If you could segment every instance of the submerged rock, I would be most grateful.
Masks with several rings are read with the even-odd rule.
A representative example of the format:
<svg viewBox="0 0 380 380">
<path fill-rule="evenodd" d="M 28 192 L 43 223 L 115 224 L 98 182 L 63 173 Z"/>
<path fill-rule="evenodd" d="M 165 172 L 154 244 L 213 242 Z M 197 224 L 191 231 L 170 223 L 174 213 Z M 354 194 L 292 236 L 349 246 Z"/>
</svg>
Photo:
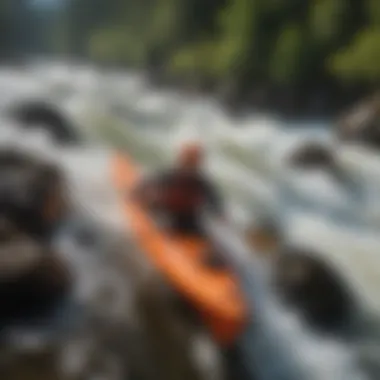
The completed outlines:
<svg viewBox="0 0 380 380">
<path fill-rule="evenodd" d="M 354 301 L 346 283 L 342 280 L 337 272 L 315 252 L 288 245 L 282 230 L 274 223 L 262 223 L 250 228 L 246 233 L 246 239 L 256 255 L 260 255 L 270 264 L 274 288 L 283 302 L 290 307 L 294 307 L 304 320 L 313 328 L 322 332 L 337 332 L 344 328 L 351 320 L 354 309 Z"/>
<path fill-rule="evenodd" d="M 343 328 L 351 320 L 353 309 L 353 299 L 345 283 L 333 269 L 317 255 L 312 252 L 300 249 L 288 247 L 279 255 L 275 266 L 275 283 L 281 297 L 286 303 L 297 308 L 308 323 L 315 328 L 322 331 L 337 331 Z"/>
<path fill-rule="evenodd" d="M 309 142 L 304 144 L 297 149 L 289 158 L 289 162 L 292 166 L 303 169 L 315 169 L 313 168 L 329 169 L 334 168 L 335 164 L 335 160 L 334 155 L 330 148 L 320 143 L 313 142 Z"/>
</svg>

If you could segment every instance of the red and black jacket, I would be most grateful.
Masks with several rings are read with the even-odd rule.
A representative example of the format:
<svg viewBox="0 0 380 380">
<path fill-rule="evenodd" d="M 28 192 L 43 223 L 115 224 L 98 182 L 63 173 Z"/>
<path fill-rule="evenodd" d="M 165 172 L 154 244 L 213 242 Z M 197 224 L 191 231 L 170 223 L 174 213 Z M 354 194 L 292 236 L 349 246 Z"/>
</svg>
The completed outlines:
<svg viewBox="0 0 380 380">
<path fill-rule="evenodd" d="M 171 170 L 160 174 L 144 181 L 139 188 L 143 190 L 147 188 L 152 187 L 159 191 L 159 203 L 158 207 L 177 214 L 196 214 L 202 210 L 206 209 L 214 214 L 221 214 L 222 210 L 221 201 L 219 195 L 213 185 L 199 173 L 183 173 L 177 170 Z"/>
</svg>

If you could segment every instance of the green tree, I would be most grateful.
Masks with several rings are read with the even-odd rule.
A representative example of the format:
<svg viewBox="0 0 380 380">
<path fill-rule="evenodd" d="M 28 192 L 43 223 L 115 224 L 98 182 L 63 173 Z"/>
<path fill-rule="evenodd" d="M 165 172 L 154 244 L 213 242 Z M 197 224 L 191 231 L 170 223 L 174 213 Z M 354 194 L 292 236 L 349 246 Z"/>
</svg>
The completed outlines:
<svg viewBox="0 0 380 380">
<path fill-rule="evenodd" d="M 379 83 L 380 77 L 380 68 L 378 64 L 380 60 L 380 27 L 372 27 L 358 33 L 354 39 L 351 45 L 336 54 L 330 61 L 331 65 L 330 66 L 333 73 L 339 78 L 347 82 L 366 83 Z"/>
<path fill-rule="evenodd" d="M 219 13 L 218 18 L 220 29 L 220 35 L 218 45 L 216 52 L 218 59 L 217 71 L 221 76 L 225 75 L 229 76 L 247 64 L 248 57 L 255 41 L 255 31 L 257 15 L 257 5 L 254 1 L 246 0 L 233 0 Z M 252 66 L 253 61 L 249 62 Z"/>
<path fill-rule="evenodd" d="M 343 82 L 369 86 L 377 83 L 379 72 L 376 62 L 379 56 L 380 0 L 164 0 L 66 0 L 66 11 L 58 24 L 62 26 L 60 33 L 65 36 L 66 44 L 72 54 L 80 55 L 104 62 L 114 62 L 148 68 L 192 82 L 212 81 L 216 84 L 235 83 L 239 92 L 246 93 L 257 87 L 287 90 L 298 93 L 300 98 L 313 97 L 313 93 L 322 89 L 324 94 L 345 94 Z"/>
<path fill-rule="evenodd" d="M 275 46 L 273 55 L 270 61 L 270 71 L 271 77 L 276 83 L 283 84 L 291 84 L 298 80 L 297 79 L 303 63 L 302 56 L 305 50 L 304 48 L 305 38 L 302 28 L 298 25 L 291 25 L 284 28 L 280 34 Z"/>
</svg>

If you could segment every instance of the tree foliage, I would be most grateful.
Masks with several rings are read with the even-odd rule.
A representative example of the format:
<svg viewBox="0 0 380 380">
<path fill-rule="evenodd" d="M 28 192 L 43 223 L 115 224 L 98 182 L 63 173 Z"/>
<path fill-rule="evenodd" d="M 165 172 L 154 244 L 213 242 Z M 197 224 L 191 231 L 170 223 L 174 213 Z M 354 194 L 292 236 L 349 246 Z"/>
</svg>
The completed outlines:
<svg viewBox="0 0 380 380">
<path fill-rule="evenodd" d="M 354 38 L 351 44 L 333 57 L 331 66 L 334 73 L 344 80 L 349 81 L 373 83 L 376 83 L 380 81 L 380 66 L 375 62 L 380 62 L 380 28 L 374 27 L 359 32 Z"/>
<path fill-rule="evenodd" d="M 234 78 L 243 86 L 255 87 L 257 83 L 265 83 L 269 86 L 309 87 L 312 92 L 314 87 L 329 86 L 342 86 L 352 84 L 374 86 L 380 75 L 377 60 L 379 56 L 380 0 L 167 0 L 71 0 L 67 0 L 65 27 L 73 54 L 82 54 L 92 59 L 144 66 L 158 66 L 164 73 L 194 80 L 198 78 L 212 79 L 222 84 Z"/>
</svg>

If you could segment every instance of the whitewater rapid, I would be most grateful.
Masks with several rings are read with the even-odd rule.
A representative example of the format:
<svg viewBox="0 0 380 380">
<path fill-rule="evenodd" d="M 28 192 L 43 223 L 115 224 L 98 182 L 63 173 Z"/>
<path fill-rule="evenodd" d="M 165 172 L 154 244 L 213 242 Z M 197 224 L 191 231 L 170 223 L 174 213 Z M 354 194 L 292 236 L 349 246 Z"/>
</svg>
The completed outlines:
<svg viewBox="0 0 380 380">
<path fill-rule="evenodd" d="M 200 139 L 207 148 L 209 155 L 208 169 L 210 174 L 220 185 L 229 202 L 230 210 L 235 220 L 235 224 L 243 228 L 258 219 L 270 217 L 276 219 L 284 229 L 288 240 L 297 244 L 306 245 L 313 249 L 340 272 L 360 301 L 363 323 L 371 332 L 361 340 L 357 340 L 352 346 L 342 343 L 324 342 L 298 327 L 298 338 L 293 337 L 293 345 L 302 344 L 302 351 L 305 357 L 317 356 L 321 370 L 307 376 L 316 379 L 339 378 L 346 379 L 357 376 L 351 367 L 351 363 L 369 362 L 376 368 L 372 371 L 377 375 L 380 371 L 380 342 L 378 338 L 380 315 L 380 196 L 379 187 L 380 155 L 357 146 L 344 146 L 336 142 L 332 127 L 328 122 L 286 123 L 266 115 L 253 115 L 242 120 L 232 120 L 210 99 L 194 99 L 168 91 L 155 91 L 140 76 L 125 77 L 124 73 L 103 77 L 103 94 L 107 94 L 109 109 L 126 109 L 126 113 L 114 114 L 100 127 L 109 141 L 116 142 L 149 168 L 159 167 L 169 163 L 180 142 L 189 139 Z M 300 173 L 289 167 L 286 160 L 290 153 L 305 141 L 318 141 L 330 146 L 336 153 L 337 163 L 342 173 L 341 181 L 325 171 L 319 171 Z M 277 326 L 290 325 L 285 313 L 274 313 L 278 316 Z M 288 339 L 293 335 L 288 330 Z"/>
<path fill-rule="evenodd" d="M 279 311 L 275 305 L 269 321 L 289 346 L 296 346 L 303 351 L 296 359 L 300 364 L 312 361 L 305 379 L 326 380 L 366 378 L 360 374 L 361 361 L 369 367 L 380 361 L 380 339 L 375 339 L 380 328 L 380 241 L 378 237 L 380 229 L 380 156 L 357 147 L 336 146 L 329 123 L 310 123 L 306 125 L 286 125 L 282 121 L 263 115 L 254 115 L 238 121 L 230 119 L 217 105 L 208 99 L 195 99 L 169 91 L 158 92 L 150 88 L 140 75 L 120 73 L 105 74 L 83 67 L 70 70 L 64 67 L 47 67 L 38 71 L 38 91 L 53 96 L 58 92 L 63 107 L 82 122 L 89 134 L 100 141 L 123 147 L 148 169 L 159 167 L 170 161 L 179 143 L 189 138 L 202 139 L 209 152 L 208 170 L 221 187 L 236 225 L 243 228 L 259 218 L 272 217 L 281 223 L 289 240 L 309 245 L 331 262 L 341 271 L 362 302 L 362 314 L 372 323 L 370 336 L 352 345 L 329 341 L 316 337 L 284 311 Z M 337 152 L 339 165 L 347 176 L 357 183 L 353 188 L 336 180 L 324 172 L 304 174 L 296 173 L 286 164 L 286 156 L 300 143 L 310 139 L 330 143 Z M 99 159 L 98 150 L 88 151 L 85 159 L 68 155 L 67 162 L 78 188 L 89 188 L 87 194 L 104 188 L 101 174 L 104 157 Z M 117 206 L 110 201 L 104 201 L 104 222 L 119 226 Z M 269 347 L 277 341 L 273 333 L 266 343 Z M 246 353 L 253 349 L 246 341 Z M 4 79 L 8 74 L 0 75 L 0 82 Z M 380 370 L 375 366 L 374 373 Z"/>
</svg>

